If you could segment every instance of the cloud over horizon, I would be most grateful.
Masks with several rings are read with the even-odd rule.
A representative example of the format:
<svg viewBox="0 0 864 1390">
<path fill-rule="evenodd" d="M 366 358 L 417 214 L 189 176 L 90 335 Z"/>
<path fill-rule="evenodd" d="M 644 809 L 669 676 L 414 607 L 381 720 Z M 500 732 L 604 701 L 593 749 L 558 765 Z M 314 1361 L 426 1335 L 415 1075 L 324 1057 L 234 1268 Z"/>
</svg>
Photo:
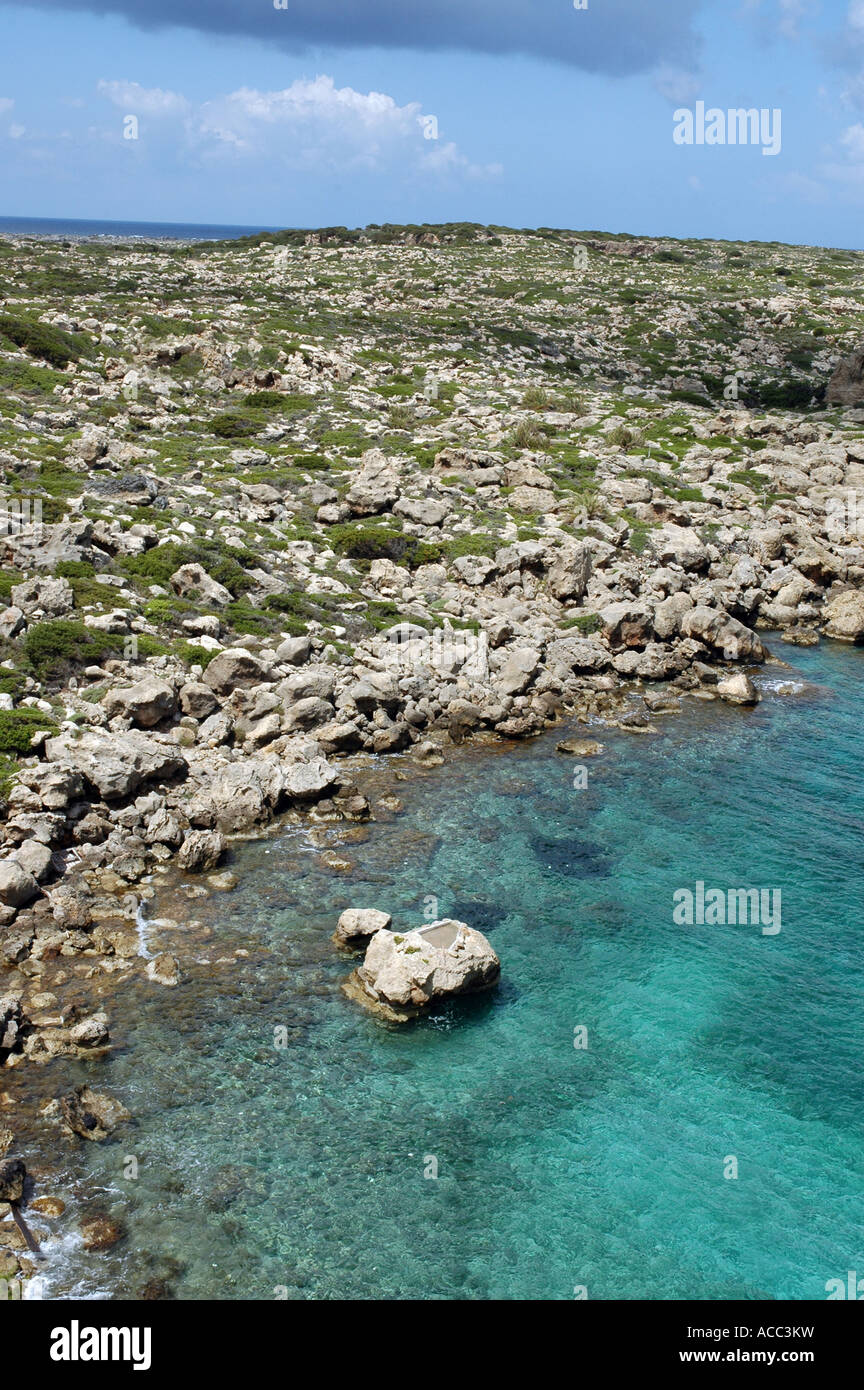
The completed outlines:
<svg viewBox="0 0 864 1390">
<path fill-rule="evenodd" d="M 452 143 L 426 138 L 427 123 L 436 119 L 425 116 L 418 101 L 399 106 L 387 93 L 336 86 L 332 76 L 320 75 L 311 80 L 299 79 L 283 90 L 265 91 L 244 87 L 194 105 L 182 94 L 157 88 L 148 89 L 130 80 L 100 80 L 96 91 L 120 111 L 149 121 L 146 134 L 183 158 L 199 162 L 229 159 L 264 162 L 269 168 L 380 172 L 386 169 L 483 179 L 500 175 L 501 165 L 475 165 Z M 114 140 L 121 139 L 119 128 L 114 130 Z"/>
<path fill-rule="evenodd" d="M 141 0 L 27 0 L 28 9 L 75 9 L 97 15 L 121 16 L 137 27 L 148 30 L 183 27 L 205 34 L 243 36 L 299 53 L 312 47 L 413 49 L 423 51 L 464 51 L 495 56 L 519 54 L 561 63 L 593 73 L 621 76 L 650 71 L 660 64 L 692 69 L 698 59 L 699 45 L 693 22 L 703 0 L 663 0 L 659 5 L 640 0 L 589 0 L 588 10 L 575 10 L 570 0 L 450 0 L 292 0 L 278 10 L 271 0 L 150 0 L 144 5 Z"/>
</svg>

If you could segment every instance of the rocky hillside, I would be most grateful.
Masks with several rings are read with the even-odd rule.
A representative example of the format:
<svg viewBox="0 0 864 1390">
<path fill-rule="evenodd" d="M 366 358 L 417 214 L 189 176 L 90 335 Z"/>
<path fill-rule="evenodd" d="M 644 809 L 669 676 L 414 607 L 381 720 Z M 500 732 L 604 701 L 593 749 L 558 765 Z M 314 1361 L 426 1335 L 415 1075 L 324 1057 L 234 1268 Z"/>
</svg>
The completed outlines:
<svg viewBox="0 0 864 1390">
<path fill-rule="evenodd" d="M 216 869 L 229 836 L 311 803 L 322 821 L 370 815 L 342 754 L 406 752 L 429 758 L 476 731 L 511 739 L 529 736 L 569 714 L 639 730 L 686 698 L 758 699 L 743 667 L 767 658 L 758 629 L 782 629 L 790 641 L 864 637 L 864 364 L 861 357 L 861 255 L 776 245 L 634 240 L 623 236 L 459 227 L 293 233 L 211 245 L 0 242 L 0 455 L 3 513 L 0 634 L 0 735 L 4 800 L 0 835 L 0 953 L 10 970 L 0 1022 L 0 1061 L 104 1046 L 102 1025 L 44 1026 L 21 1003 L 45 959 L 127 955 L 141 881 L 175 855 L 189 872 Z"/>
</svg>

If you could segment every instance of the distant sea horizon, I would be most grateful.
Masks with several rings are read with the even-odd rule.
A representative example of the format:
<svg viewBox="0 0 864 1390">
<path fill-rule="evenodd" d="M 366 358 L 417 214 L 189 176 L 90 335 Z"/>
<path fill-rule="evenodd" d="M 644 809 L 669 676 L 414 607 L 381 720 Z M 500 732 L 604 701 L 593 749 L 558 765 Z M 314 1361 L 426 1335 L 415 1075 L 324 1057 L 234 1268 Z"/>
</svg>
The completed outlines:
<svg viewBox="0 0 864 1390">
<path fill-rule="evenodd" d="M 241 226 L 206 223 L 143 222 L 120 220 L 20 217 L 0 217 L 0 236 L 23 236 L 66 238 L 92 238 L 193 241 L 233 239 L 283 229 L 259 224 Z"/>
</svg>

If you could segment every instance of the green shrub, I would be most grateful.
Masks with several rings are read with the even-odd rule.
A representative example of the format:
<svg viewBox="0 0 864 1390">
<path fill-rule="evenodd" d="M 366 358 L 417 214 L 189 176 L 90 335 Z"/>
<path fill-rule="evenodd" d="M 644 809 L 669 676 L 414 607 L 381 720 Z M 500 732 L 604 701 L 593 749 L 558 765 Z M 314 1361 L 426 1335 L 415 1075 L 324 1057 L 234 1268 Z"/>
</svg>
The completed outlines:
<svg viewBox="0 0 864 1390">
<path fill-rule="evenodd" d="M 67 580 L 93 578 L 95 574 L 95 568 L 89 561 L 62 561 L 57 564 L 55 572 L 57 577 L 66 578 Z"/>
<path fill-rule="evenodd" d="M 62 368 L 86 355 L 92 355 L 89 340 L 83 335 L 72 335 L 46 324 L 5 314 L 0 314 L 0 334 L 32 356 L 45 360 L 52 366 Z"/>
<path fill-rule="evenodd" d="M 246 573 L 240 561 L 256 566 L 260 559 L 250 551 L 240 550 L 229 553 L 218 541 L 198 540 L 194 543 L 186 544 L 170 542 L 154 547 L 140 555 L 125 557 L 120 564 L 126 573 L 150 582 L 167 585 L 172 574 L 186 564 L 199 563 L 213 579 L 229 590 L 235 597 L 252 587 L 254 582 Z"/>
<path fill-rule="evenodd" d="M 71 665 L 81 663 L 97 663 L 107 656 L 117 656 L 124 648 L 124 638 L 120 635 L 95 632 L 76 620 L 60 619 L 29 626 L 23 644 L 25 660 L 34 673 L 43 679 L 61 674 Z"/>
<path fill-rule="evenodd" d="M 589 635 L 602 629 L 603 623 L 599 615 L 592 613 L 587 614 L 580 614 L 567 622 L 566 626 L 573 626 L 584 635 Z"/>
<path fill-rule="evenodd" d="M 391 527 L 365 525 L 361 523 L 345 523 L 329 528 L 328 538 L 333 549 L 339 553 L 356 560 L 388 559 L 414 569 L 424 564 L 436 562 L 442 558 L 443 551 L 440 545 L 422 542 Z"/>
<path fill-rule="evenodd" d="M 544 447 L 547 441 L 545 436 L 533 421 L 521 421 L 516 427 L 511 437 L 511 444 L 517 449 L 535 451 Z"/>
<path fill-rule="evenodd" d="M 26 755 L 30 750 L 32 737 L 37 731 L 47 729 L 53 734 L 58 731 L 53 718 L 29 707 L 24 707 L 12 711 L 0 710 L 0 754 L 13 754 Z"/>
<path fill-rule="evenodd" d="M 230 439 L 251 437 L 259 432 L 260 424 L 254 419 L 232 412 L 225 412 L 214 417 L 210 423 L 211 432 L 221 438 Z"/>
</svg>

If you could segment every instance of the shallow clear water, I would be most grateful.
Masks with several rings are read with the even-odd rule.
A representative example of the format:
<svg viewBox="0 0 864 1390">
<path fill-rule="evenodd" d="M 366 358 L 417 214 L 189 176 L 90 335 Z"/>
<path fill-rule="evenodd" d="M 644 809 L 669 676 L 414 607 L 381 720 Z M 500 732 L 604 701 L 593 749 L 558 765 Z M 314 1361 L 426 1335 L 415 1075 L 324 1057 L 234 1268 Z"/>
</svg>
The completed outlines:
<svg viewBox="0 0 864 1390">
<path fill-rule="evenodd" d="M 467 751 L 398 785 L 405 811 L 335 844 L 351 871 L 327 869 L 305 833 L 292 829 L 238 850 L 239 889 L 191 908 L 214 938 L 188 927 L 187 943 L 203 962 L 248 947 L 248 961 L 192 966 L 179 990 L 138 986 L 115 1004 L 122 1049 L 106 1066 L 57 1068 L 58 1081 L 88 1079 L 124 1098 L 136 1123 L 114 1140 L 67 1159 L 70 1172 L 128 1225 L 129 1239 L 105 1256 L 54 1247 L 50 1293 L 138 1294 L 149 1279 L 164 1279 L 176 1298 L 355 1298 L 569 1299 L 578 1285 L 593 1299 L 825 1298 L 825 1281 L 864 1267 L 862 1130 L 864 813 L 860 750 L 864 653 L 833 645 L 803 652 L 775 645 L 813 685 L 795 696 L 770 692 L 755 712 L 694 703 L 653 737 L 600 733 L 607 751 L 589 763 L 588 789 L 573 789 L 574 762 L 554 751 L 559 734 L 503 751 Z M 501 990 L 400 1030 L 370 1018 L 338 990 L 352 965 L 328 940 L 345 905 L 384 907 L 402 928 L 419 923 L 431 894 L 441 915 L 457 915 L 487 932 L 503 962 Z M 700 879 L 710 887 L 768 887 L 782 890 L 782 932 L 766 937 L 757 926 L 677 927 L 672 922 L 672 893 Z M 139 1179 L 123 1179 L 124 1156 L 138 1156 Z M 588 1028 L 588 1050 L 573 1048 L 576 1027 Z M 723 1178 L 727 1157 L 737 1157 L 738 1180 Z M 151 915 L 177 910 L 162 892 Z M 287 1028 L 287 1048 L 274 1047 L 275 1028 Z"/>
</svg>

